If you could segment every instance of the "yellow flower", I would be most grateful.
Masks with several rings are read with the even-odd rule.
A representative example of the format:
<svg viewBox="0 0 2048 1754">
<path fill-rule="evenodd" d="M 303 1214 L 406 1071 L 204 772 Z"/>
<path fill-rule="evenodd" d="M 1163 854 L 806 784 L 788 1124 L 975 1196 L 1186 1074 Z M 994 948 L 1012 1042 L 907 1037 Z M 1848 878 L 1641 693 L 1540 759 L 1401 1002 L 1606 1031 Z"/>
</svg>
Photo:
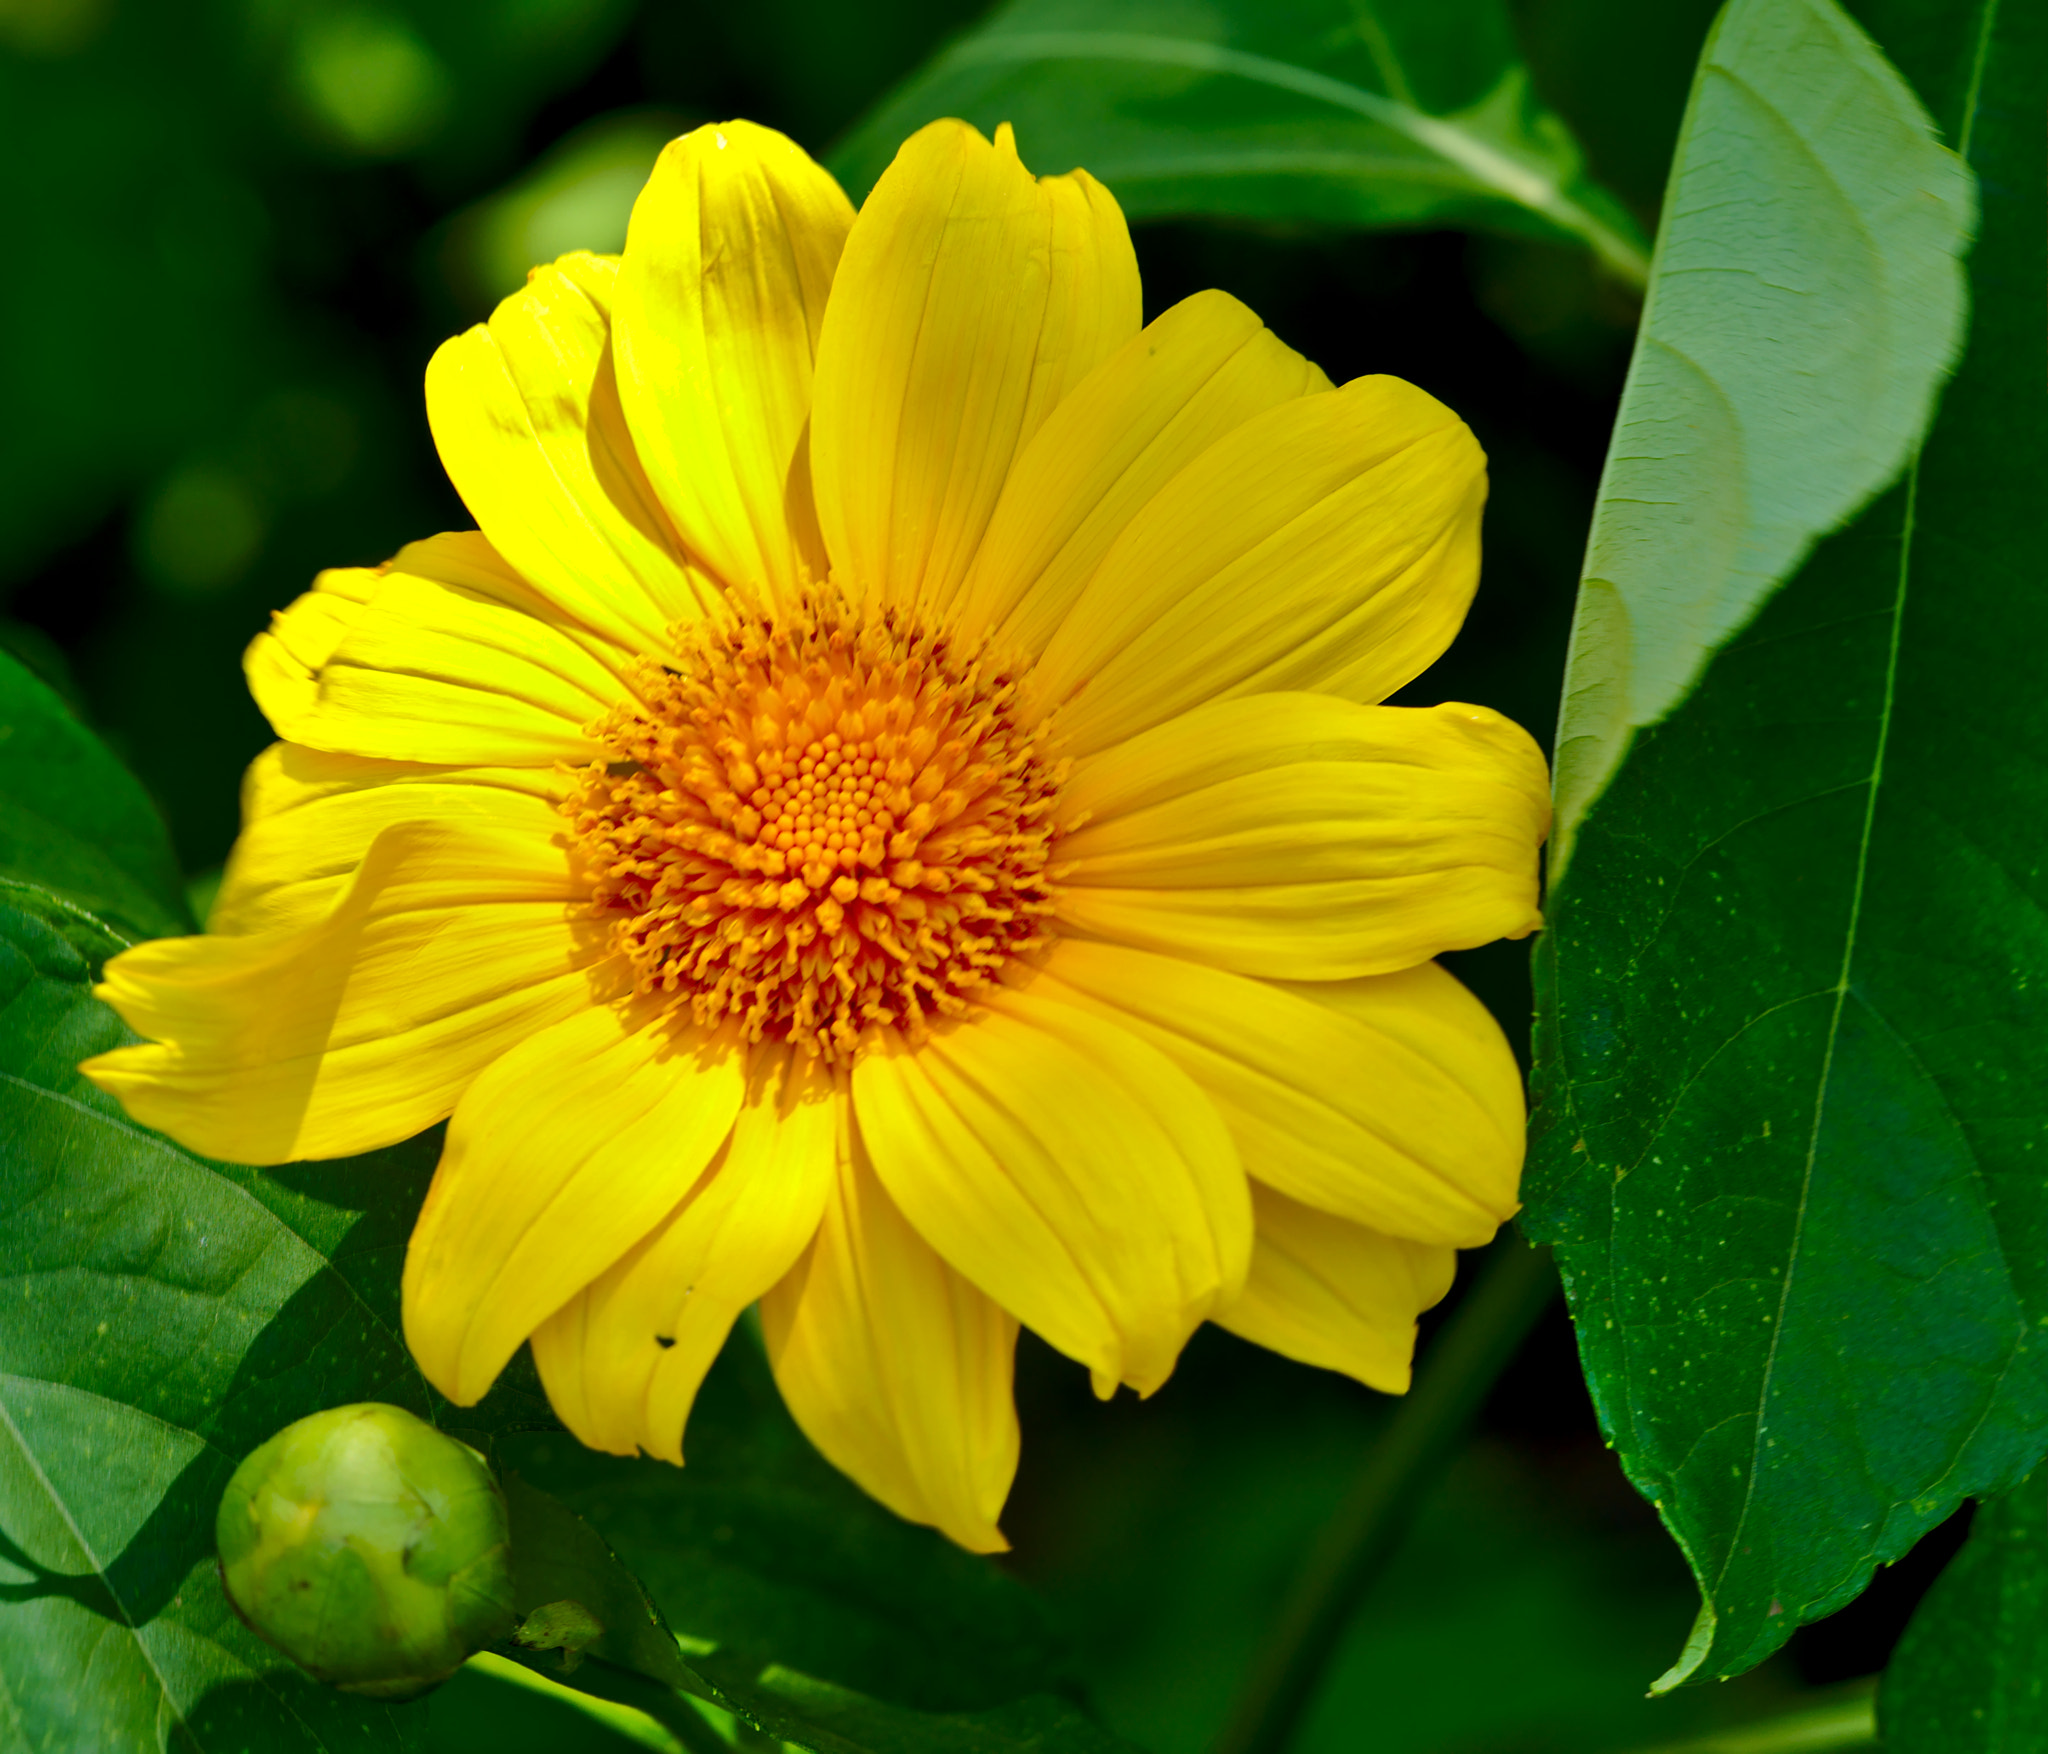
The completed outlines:
<svg viewBox="0 0 2048 1754">
<path fill-rule="evenodd" d="M 1514 1063 L 1487 1012 L 1430 957 L 1536 927 L 1535 852 L 1548 820 L 1543 760 L 1526 734 L 1485 708 L 1377 706 L 1443 651 L 1475 583 L 1484 458 L 1456 416 L 1398 379 L 1332 384 L 1225 294 L 1198 294 L 1141 328 L 1139 276 L 1121 212 L 1086 173 L 1034 180 L 1011 144 L 949 121 L 912 138 L 861 211 L 791 142 L 745 122 L 700 129 L 666 149 L 635 209 L 623 259 L 566 256 L 434 357 L 426 397 L 439 452 L 481 530 L 417 542 L 384 567 L 327 572 L 249 650 L 250 686 L 281 739 L 249 771 L 243 829 L 205 937 L 144 944 L 110 963 L 102 994 L 147 1041 L 87 1067 L 137 1117 L 202 1152 L 254 1164 L 360 1152 L 453 1118 L 404 1269 L 405 1333 L 426 1376 L 456 1403 L 475 1402 L 528 1338 L 557 1413 L 589 1445 L 680 1460 L 690 1402 L 736 1315 L 756 1300 L 781 1391 L 817 1446 L 886 1505 L 989 1550 L 1018 1454 L 1010 1370 L 1019 1321 L 1089 1369 L 1099 1392 L 1156 1389 L 1201 1321 L 1394 1392 L 1406 1388 L 1415 1317 L 1514 1209 L 1523 1106 Z"/>
</svg>

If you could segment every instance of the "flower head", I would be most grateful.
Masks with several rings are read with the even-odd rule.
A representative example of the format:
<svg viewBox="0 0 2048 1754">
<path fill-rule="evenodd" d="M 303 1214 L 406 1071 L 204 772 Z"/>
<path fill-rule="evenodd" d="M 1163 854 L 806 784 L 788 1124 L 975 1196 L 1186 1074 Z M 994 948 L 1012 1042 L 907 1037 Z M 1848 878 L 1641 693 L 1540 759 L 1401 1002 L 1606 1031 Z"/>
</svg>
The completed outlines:
<svg viewBox="0 0 2048 1754">
<path fill-rule="evenodd" d="M 745 1042 L 792 1042 L 813 1058 L 851 1066 L 878 1031 L 921 1044 L 935 1019 L 968 1017 L 973 1000 L 1021 956 L 1047 946 L 1054 904 L 1049 874 L 1062 767 L 1048 757 L 1045 727 L 1018 721 L 1011 682 L 961 666 L 944 638 L 895 615 L 861 616 L 828 594 L 680 632 L 667 661 L 643 665 L 635 693 L 596 730 L 609 758 L 592 763 L 568 803 L 578 850 L 596 879 L 592 900 L 644 991 L 674 994 L 697 1026 L 731 1023 Z"/>
<path fill-rule="evenodd" d="M 1484 708 L 1376 705 L 1434 661 L 1459 626 L 1475 582 L 1484 459 L 1461 421 L 1417 388 L 1379 376 L 1336 387 L 1230 297 L 1202 293 L 1142 326 L 1136 262 L 1117 206 L 1087 175 L 1029 176 L 1009 139 L 942 122 L 910 139 L 857 216 L 829 176 L 780 135 L 733 122 L 673 142 L 637 203 L 623 259 L 566 256 L 434 358 L 426 389 L 437 445 L 480 530 L 417 542 L 384 567 L 325 573 L 249 650 L 250 684 L 281 739 L 250 770 L 244 827 L 205 937 L 143 945 L 110 963 L 103 994 L 145 1038 L 88 1067 L 134 1114 L 202 1151 L 253 1163 L 356 1152 L 453 1118 L 405 1266 L 405 1331 L 423 1370 L 453 1400 L 474 1402 L 528 1338 L 557 1413 L 588 1444 L 679 1459 L 690 1401 L 737 1313 L 757 1300 L 782 1393 L 823 1451 L 895 1510 L 989 1549 L 1017 1455 L 1010 1363 L 1020 1320 L 1089 1369 L 1099 1391 L 1156 1389 L 1203 1320 L 1392 1391 L 1405 1386 L 1416 1315 L 1513 1209 L 1523 1107 L 1515 1066 L 1491 1018 L 1432 957 L 1535 927 L 1535 854 L 1548 818 L 1543 762 L 1527 735 Z"/>
</svg>

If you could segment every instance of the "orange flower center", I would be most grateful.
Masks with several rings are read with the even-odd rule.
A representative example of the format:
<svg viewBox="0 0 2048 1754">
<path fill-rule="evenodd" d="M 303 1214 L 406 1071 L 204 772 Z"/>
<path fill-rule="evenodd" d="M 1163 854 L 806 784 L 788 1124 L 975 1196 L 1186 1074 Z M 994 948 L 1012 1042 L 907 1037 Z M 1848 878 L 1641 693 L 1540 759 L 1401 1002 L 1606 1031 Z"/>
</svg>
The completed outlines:
<svg viewBox="0 0 2048 1754">
<path fill-rule="evenodd" d="M 921 1040 L 934 1019 L 962 1015 L 1009 961 L 1049 943 L 1054 805 L 1064 770 L 1048 757 L 1042 732 L 1014 718 L 1014 684 L 889 614 L 867 617 L 820 598 L 782 617 L 745 613 L 709 626 L 679 628 L 671 661 L 646 664 L 633 680 L 637 696 L 590 729 L 609 755 L 583 771 L 564 807 L 595 883 L 594 899 L 644 992 L 671 993 L 699 1025 L 735 1023 L 746 1040 L 788 1040 L 832 1062 L 849 1063 L 876 1028 Z"/>
</svg>

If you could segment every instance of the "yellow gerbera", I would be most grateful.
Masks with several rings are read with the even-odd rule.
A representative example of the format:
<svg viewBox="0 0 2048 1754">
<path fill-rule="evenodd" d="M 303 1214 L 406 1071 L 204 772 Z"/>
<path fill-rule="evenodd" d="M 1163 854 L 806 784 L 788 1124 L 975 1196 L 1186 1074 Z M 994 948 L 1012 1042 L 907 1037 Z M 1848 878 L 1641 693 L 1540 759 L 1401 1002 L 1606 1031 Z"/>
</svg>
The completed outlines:
<svg viewBox="0 0 2048 1754">
<path fill-rule="evenodd" d="M 110 963 L 102 995 L 147 1039 L 87 1067 L 137 1117 L 204 1153 L 255 1164 L 359 1152 L 453 1118 L 404 1269 L 405 1333 L 428 1379 L 471 1404 L 528 1338 L 557 1413 L 589 1445 L 678 1460 L 691 1399 L 737 1314 L 756 1300 L 781 1391 L 817 1446 L 898 1513 L 990 1550 L 1018 1451 L 1010 1369 L 1020 1321 L 1091 1370 L 1098 1392 L 1156 1389 L 1202 1320 L 1393 1392 L 1406 1386 L 1416 1315 L 1514 1208 L 1523 1114 L 1517 1070 L 1491 1017 L 1430 957 L 1536 927 L 1535 853 L 1548 821 L 1544 762 L 1526 734 L 1485 708 L 1378 706 L 1449 643 L 1475 587 L 1484 458 L 1463 423 L 1422 391 L 1384 376 L 1336 387 L 1229 296 L 1203 293 L 1141 327 L 1139 274 L 1119 208 L 1086 173 L 1034 180 L 1010 141 L 947 121 L 909 140 L 858 216 L 830 176 L 781 135 L 741 122 L 700 129 L 665 150 L 636 206 L 623 259 L 565 256 L 433 359 L 426 398 L 440 455 L 481 530 L 417 542 L 384 567 L 327 572 L 249 650 L 250 686 L 281 739 L 249 770 L 240 838 L 205 936 L 142 945 Z"/>
</svg>

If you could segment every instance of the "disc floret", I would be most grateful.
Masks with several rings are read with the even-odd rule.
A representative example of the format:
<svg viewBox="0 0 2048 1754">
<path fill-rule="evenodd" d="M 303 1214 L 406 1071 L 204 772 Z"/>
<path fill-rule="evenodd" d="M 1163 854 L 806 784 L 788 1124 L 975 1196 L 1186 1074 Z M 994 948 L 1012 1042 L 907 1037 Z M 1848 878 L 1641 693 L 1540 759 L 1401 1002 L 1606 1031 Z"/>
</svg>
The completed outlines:
<svg viewBox="0 0 2048 1754">
<path fill-rule="evenodd" d="M 632 677 L 636 695 L 590 729 L 607 754 L 580 772 L 564 808 L 593 879 L 593 899 L 643 992 L 669 994 L 697 1025 L 735 1025 L 746 1041 L 786 1040 L 833 1063 L 849 1063 L 878 1029 L 919 1041 L 935 1020 L 964 1014 L 1007 964 L 1048 944 L 1055 803 L 1064 770 L 1048 755 L 1043 728 L 1021 722 L 1012 680 L 889 612 L 863 614 L 816 595 L 784 614 L 748 613 L 676 631 L 674 651 Z"/>
</svg>

